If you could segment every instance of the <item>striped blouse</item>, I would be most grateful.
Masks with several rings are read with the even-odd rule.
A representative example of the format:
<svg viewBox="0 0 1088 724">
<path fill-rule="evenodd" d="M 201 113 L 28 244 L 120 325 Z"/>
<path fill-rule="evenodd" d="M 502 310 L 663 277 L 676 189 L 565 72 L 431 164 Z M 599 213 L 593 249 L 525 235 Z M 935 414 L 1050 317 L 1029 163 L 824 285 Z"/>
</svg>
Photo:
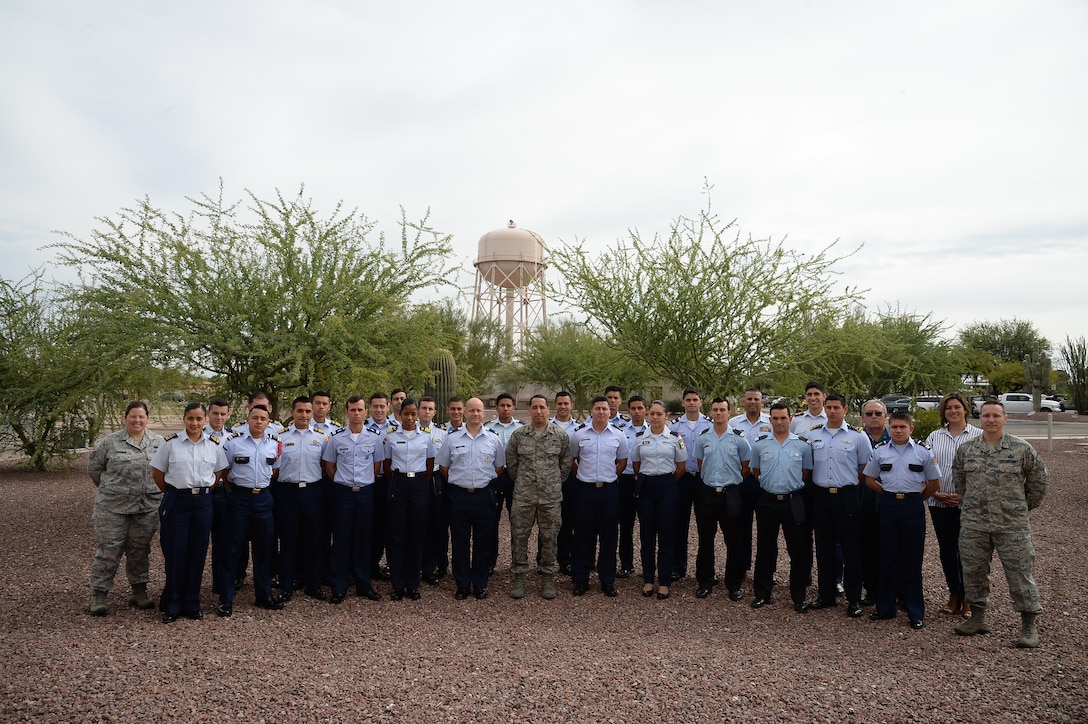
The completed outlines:
<svg viewBox="0 0 1088 724">
<path fill-rule="evenodd" d="M 982 435 L 983 431 L 969 423 L 964 431 L 953 437 L 946 426 L 934 431 L 928 436 L 926 442 L 931 448 L 941 473 L 941 480 L 939 492 L 952 494 L 956 492 L 952 480 L 952 467 L 957 448 L 964 442 L 971 439 Z M 938 507 L 951 507 L 931 497 L 925 501 L 927 505 Z"/>
</svg>

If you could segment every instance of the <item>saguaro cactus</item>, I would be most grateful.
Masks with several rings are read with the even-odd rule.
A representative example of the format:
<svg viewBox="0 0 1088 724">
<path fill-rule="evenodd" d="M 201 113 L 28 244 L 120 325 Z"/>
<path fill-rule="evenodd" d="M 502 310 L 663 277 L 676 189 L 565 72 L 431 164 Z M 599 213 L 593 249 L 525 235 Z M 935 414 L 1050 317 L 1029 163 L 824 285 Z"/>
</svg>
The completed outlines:
<svg viewBox="0 0 1088 724">
<path fill-rule="evenodd" d="M 1051 372 L 1051 359 L 1045 355 L 1039 346 L 1035 346 L 1032 353 L 1024 357 L 1023 363 L 1024 375 L 1033 397 L 1033 408 L 1037 413 L 1041 408 L 1041 398 L 1042 392 L 1049 384 Z"/>
<path fill-rule="evenodd" d="M 442 349 L 436 349 L 427 364 L 433 373 L 433 382 L 426 386 L 426 394 L 435 398 L 437 411 L 434 420 L 441 423 L 448 422 L 448 416 L 446 412 L 446 402 L 456 394 L 457 382 L 457 367 L 455 358 L 450 350 Z"/>
</svg>

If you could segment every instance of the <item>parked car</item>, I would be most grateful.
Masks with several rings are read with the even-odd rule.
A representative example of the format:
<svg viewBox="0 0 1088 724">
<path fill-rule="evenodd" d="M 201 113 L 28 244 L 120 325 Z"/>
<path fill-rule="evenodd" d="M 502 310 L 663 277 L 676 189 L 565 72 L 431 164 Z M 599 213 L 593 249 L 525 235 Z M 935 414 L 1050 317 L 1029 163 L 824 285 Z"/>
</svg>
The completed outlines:
<svg viewBox="0 0 1088 724">
<path fill-rule="evenodd" d="M 1008 393 L 999 396 L 999 400 L 1004 403 L 1006 411 L 1010 413 L 1030 413 L 1034 412 L 1034 404 L 1032 395 L 1025 393 Z M 1060 404 L 1052 400 L 1043 398 L 1040 402 L 1042 412 L 1061 412 Z"/>
<path fill-rule="evenodd" d="M 881 402 L 885 405 L 888 413 L 898 411 L 909 412 L 911 408 L 911 397 L 903 395 L 887 395 L 881 398 Z"/>
<path fill-rule="evenodd" d="M 928 410 L 937 409 L 939 406 L 941 398 L 938 396 L 920 396 L 915 398 L 914 405 L 916 409 Z"/>
<path fill-rule="evenodd" d="M 972 397 L 970 402 L 971 406 L 971 414 L 973 418 L 979 418 L 981 411 L 981 404 L 989 397 L 977 395 Z"/>
</svg>

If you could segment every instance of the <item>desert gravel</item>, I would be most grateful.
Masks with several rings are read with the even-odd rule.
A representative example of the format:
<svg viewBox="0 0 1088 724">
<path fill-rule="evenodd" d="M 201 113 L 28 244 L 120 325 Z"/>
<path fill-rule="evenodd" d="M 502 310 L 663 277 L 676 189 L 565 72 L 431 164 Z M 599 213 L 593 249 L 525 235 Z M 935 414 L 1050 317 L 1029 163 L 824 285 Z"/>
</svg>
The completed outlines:
<svg viewBox="0 0 1088 724">
<path fill-rule="evenodd" d="M 2 576 L 0 721 L 396 721 L 400 722 L 891 721 L 1087 721 L 1088 717 L 1088 447 L 1081 441 L 1062 441 L 1045 457 L 1053 482 L 1043 506 L 1032 514 L 1037 558 L 1035 573 L 1046 611 L 1040 618 L 1041 649 L 1026 651 L 1013 648 L 1020 620 L 1012 608 L 999 564 L 995 564 L 990 636 L 955 637 L 951 618 L 937 613 L 946 597 L 931 528 L 926 530 L 926 628 L 912 632 L 902 614 L 894 621 L 848 620 L 843 607 L 798 616 L 781 586 L 774 605 L 752 611 L 750 581 L 744 582 L 745 601 L 732 604 L 721 590 L 700 601 L 691 578 L 676 583 L 669 601 L 642 598 L 639 574 L 619 583 L 620 597 L 606 598 L 594 587 L 586 597 L 572 598 L 569 578 L 561 578 L 560 597 L 542 601 L 536 575 L 524 600 L 511 600 L 508 540 L 486 601 L 455 601 L 449 576 L 417 602 L 372 602 L 350 596 L 340 607 L 298 596 L 280 613 L 253 608 L 251 587 L 239 592 L 233 618 L 217 619 L 206 572 L 203 621 L 163 625 L 157 612 L 127 608 L 128 586 L 122 572 L 109 599 L 110 615 L 100 619 L 87 615 L 89 570 L 94 548 L 90 518 L 94 492 L 79 458 L 70 470 L 36 475 L 7 462 L 0 466 L 0 572 Z M 152 560 L 152 596 L 162 589 L 162 558 L 156 537 Z M 777 579 L 786 581 L 788 564 L 783 549 Z"/>
</svg>

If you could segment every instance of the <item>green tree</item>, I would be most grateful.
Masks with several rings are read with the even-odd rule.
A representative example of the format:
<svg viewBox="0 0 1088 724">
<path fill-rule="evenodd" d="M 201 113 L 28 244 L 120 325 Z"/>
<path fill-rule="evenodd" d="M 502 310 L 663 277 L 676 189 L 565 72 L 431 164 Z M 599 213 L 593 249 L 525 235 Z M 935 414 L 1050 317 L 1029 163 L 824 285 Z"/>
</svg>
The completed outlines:
<svg viewBox="0 0 1088 724">
<path fill-rule="evenodd" d="M 70 447 L 80 447 L 95 439 L 106 416 L 115 417 L 126 396 L 136 399 L 147 393 L 154 375 L 145 358 L 122 341 L 96 331 L 93 319 L 63 304 L 51 287 L 43 283 L 40 269 L 17 282 L 0 281 L 0 447 L 13 447 L 27 456 L 31 467 L 43 470 L 52 459 L 67 456 Z"/>
<path fill-rule="evenodd" d="M 457 363 L 458 377 L 458 394 L 465 397 L 477 394 L 484 382 L 511 358 L 513 350 L 511 341 L 504 326 L 494 320 L 485 318 L 471 319 L 464 305 L 458 305 L 452 298 L 431 307 L 438 318 L 439 334 L 443 335 L 443 346 L 452 352 Z"/>
<path fill-rule="evenodd" d="M 1083 335 L 1074 339 L 1067 335 L 1064 343 L 1058 347 L 1068 375 L 1068 383 L 1072 397 L 1073 405 L 1079 414 L 1088 414 L 1088 343 Z"/>
<path fill-rule="evenodd" d="M 695 385 L 706 397 L 737 390 L 748 378 L 771 378 L 821 354 L 821 350 L 806 346 L 803 331 L 838 319 L 860 296 L 855 288 L 834 289 L 835 265 L 845 257 L 833 254 L 835 243 L 813 254 L 804 254 L 770 239 L 742 238 L 732 222 L 724 224 L 708 207 L 693 218 L 681 216 L 674 220 L 667 234 L 646 238 L 636 229 L 603 253 L 591 254 L 582 242 L 550 249 L 550 261 L 566 283 L 552 293 L 586 313 L 594 325 L 606 330 L 617 347 L 652 370 L 655 376 L 682 386 Z"/>
<path fill-rule="evenodd" d="M 1051 343 L 1037 331 L 1033 323 L 1027 320 L 1013 318 L 996 320 L 996 322 L 982 321 L 975 322 L 959 330 L 959 338 L 963 345 L 970 350 L 978 350 L 989 354 L 1002 362 L 1020 362 L 1037 347 L 1044 353 L 1050 353 Z M 989 370 L 973 370 L 967 371 L 985 373 Z"/>
<path fill-rule="evenodd" d="M 603 335 L 573 321 L 568 320 L 557 324 L 543 325 L 535 329 L 527 336 L 522 353 L 502 380 L 507 383 L 537 384 L 555 391 L 566 390 L 572 394 L 577 409 L 585 410 L 593 396 L 602 394 L 606 386 L 616 384 L 626 391 L 641 390 L 651 379 L 652 373 L 646 366 L 615 346 Z"/>
<path fill-rule="evenodd" d="M 428 226 L 428 216 L 411 223 L 401 209 L 399 244 L 375 232 L 375 224 L 357 210 L 345 211 L 341 204 L 327 217 L 317 213 L 301 186 L 296 196 L 262 200 L 247 190 L 247 202 L 224 202 L 222 183 L 218 195 L 189 199 L 191 207 L 185 214 L 160 210 L 145 199 L 111 217 L 102 217 L 88 240 L 64 233 L 67 240 L 56 244 L 62 262 L 78 269 L 81 282 L 69 288 L 69 298 L 92 316 L 108 335 L 127 338 L 161 367 L 174 366 L 221 378 L 228 393 L 240 397 L 259 387 L 268 391 L 275 406 L 280 396 L 321 387 L 340 395 L 417 382 L 421 386 L 431 376 L 426 363 L 432 347 L 425 344 L 437 327 L 432 315 L 417 314 L 409 304 L 411 295 L 423 288 L 446 283 L 450 239 Z"/>
<path fill-rule="evenodd" d="M 1002 364 L 991 371 L 988 379 L 996 394 L 1022 390 L 1026 384 L 1022 362 L 1009 361 Z"/>
</svg>

